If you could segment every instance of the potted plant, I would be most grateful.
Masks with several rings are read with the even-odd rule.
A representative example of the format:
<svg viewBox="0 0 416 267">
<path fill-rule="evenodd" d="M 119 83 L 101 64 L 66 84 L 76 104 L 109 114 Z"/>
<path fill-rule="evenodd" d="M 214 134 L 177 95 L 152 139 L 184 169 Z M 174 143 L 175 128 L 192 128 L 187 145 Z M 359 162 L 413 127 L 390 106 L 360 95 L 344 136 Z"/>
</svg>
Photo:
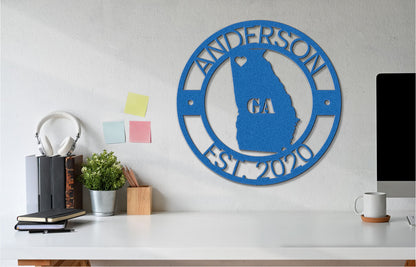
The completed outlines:
<svg viewBox="0 0 416 267">
<path fill-rule="evenodd" d="M 102 216 L 110 216 L 114 214 L 116 195 L 117 190 L 123 187 L 126 180 L 123 174 L 121 165 L 114 153 L 103 150 L 104 151 L 100 154 L 93 153 L 91 157 L 87 158 L 86 162 L 82 165 L 80 178 L 82 183 L 90 192 L 93 215 Z"/>
</svg>

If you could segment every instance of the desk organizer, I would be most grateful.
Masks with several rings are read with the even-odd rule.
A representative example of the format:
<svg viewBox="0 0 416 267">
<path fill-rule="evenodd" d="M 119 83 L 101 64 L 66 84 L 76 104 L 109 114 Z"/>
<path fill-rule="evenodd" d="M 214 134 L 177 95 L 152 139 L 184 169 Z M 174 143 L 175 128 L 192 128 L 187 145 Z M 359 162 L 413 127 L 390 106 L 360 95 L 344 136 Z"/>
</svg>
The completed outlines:
<svg viewBox="0 0 416 267">
<path fill-rule="evenodd" d="M 152 206 L 152 187 L 150 186 L 140 186 L 136 187 L 128 187 L 127 190 L 127 214 L 130 215 L 149 215 L 151 214 Z"/>
</svg>

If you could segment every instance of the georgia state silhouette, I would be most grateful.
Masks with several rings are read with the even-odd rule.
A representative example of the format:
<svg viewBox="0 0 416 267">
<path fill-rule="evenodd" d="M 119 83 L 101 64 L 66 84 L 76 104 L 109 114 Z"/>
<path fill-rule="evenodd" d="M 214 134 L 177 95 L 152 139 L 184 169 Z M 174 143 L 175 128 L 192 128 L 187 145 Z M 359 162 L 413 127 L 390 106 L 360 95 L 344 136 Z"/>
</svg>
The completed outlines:
<svg viewBox="0 0 416 267">
<path fill-rule="evenodd" d="M 291 97 L 287 93 L 284 86 L 273 70 L 272 65 L 263 56 L 266 50 L 262 49 L 249 49 L 242 47 L 242 49 L 236 49 L 230 58 L 234 88 L 235 99 L 238 110 L 238 114 L 236 123 L 237 133 L 237 141 L 240 150 L 245 150 L 265 152 L 280 152 L 291 144 L 296 127 L 299 120 L 296 116 L 296 111 L 292 105 Z"/>
</svg>

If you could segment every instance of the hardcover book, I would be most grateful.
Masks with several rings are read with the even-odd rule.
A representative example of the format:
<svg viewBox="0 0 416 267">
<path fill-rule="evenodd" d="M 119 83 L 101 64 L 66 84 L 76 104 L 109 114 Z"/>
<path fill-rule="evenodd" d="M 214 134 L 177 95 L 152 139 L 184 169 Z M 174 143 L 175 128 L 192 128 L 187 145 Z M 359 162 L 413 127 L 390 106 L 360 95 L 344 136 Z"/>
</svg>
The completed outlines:
<svg viewBox="0 0 416 267">
<path fill-rule="evenodd" d="M 51 182 L 51 157 L 43 156 L 39 156 L 38 159 L 38 167 L 39 189 L 39 211 L 46 211 L 51 209 L 52 207 Z"/>
<path fill-rule="evenodd" d="M 18 221 L 33 222 L 39 222 L 50 223 L 57 222 L 70 219 L 81 216 L 86 214 L 86 211 L 81 209 L 53 209 L 45 211 L 18 216 L 17 219 Z"/>
<path fill-rule="evenodd" d="M 39 205 L 38 170 L 38 158 L 34 155 L 30 155 L 25 157 L 26 184 L 26 212 L 28 213 L 39 212 Z"/>
<path fill-rule="evenodd" d="M 78 179 L 81 173 L 81 169 L 83 160 L 83 156 L 81 154 L 76 156 L 72 156 L 66 157 L 65 163 L 66 175 L 65 204 L 67 209 L 68 208 L 78 209 L 82 209 L 82 185 Z"/>
<path fill-rule="evenodd" d="M 65 220 L 54 223 L 49 223 L 31 222 L 19 221 L 15 226 L 15 230 L 23 231 L 34 230 L 52 230 L 65 229 L 67 225 L 68 220 Z"/>
<path fill-rule="evenodd" d="M 61 209 L 65 208 L 65 179 L 66 181 L 65 172 L 65 157 L 57 156 L 51 157 L 51 185 L 52 205 L 52 209 Z"/>
</svg>

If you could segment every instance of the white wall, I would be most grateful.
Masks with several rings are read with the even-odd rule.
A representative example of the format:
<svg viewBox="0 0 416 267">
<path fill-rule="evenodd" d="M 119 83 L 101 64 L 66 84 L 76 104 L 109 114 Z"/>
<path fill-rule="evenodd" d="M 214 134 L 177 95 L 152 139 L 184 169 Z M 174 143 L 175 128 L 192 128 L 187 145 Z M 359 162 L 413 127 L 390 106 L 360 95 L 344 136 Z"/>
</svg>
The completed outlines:
<svg viewBox="0 0 416 267">
<path fill-rule="evenodd" d="M 313 209 L 322 210 L 351 209 L 353 199 L 363 192 L 376 190 L 375 159 L 375 77 L 379 72 L 415 72 L 415 4 L 414 0 L 334 1 L 285 1 L 103 1 L 11 1 L 2 1 L 1 12 L 1 178 L 0 183 L 2 212 L 15 215 L 25 212 L 25 185 L 24 156 L 37 152 L 34 134 L 38 121 L 50 111 L 63 110 L 74 113 L 82 122 L 84 131 L 75 153 L 87 155 L 105 149 L 114 151 L 121 161 L 134 169 L 143 182 L 154 187 L 154 210 L 296 210 Z M 336 138 L 325 156 L 310 170 L 296 179 L 277 185 L 259 187 L 236 184 L 218 176 L 203 165 L 190 150 L 180 130 L 176 113 L 176 96 L 180 75 L 191 54 L 205 39 L 220 29 L 237 22 L 254 19 L 278 21 L 298 29 L 316 41 L 331 59 L 340 80 L 343 100 L 342 118 Z M 126 144 L 105 145 L 102 133 L 102 122 L 110 120 L 143 120 L 150 120 L 152 124 L 152 144 Z M 123 113 L 128 91 L 151 96 L 146 119 Z M 48 135 L 56 143 L 74 131 L 64 121 L 51 125 Z M 390 208 L 414 209 L 413 199 L 392 201 Z M 119 209 L 125 208 L 125 188 L 119 196 Z M 397 164 L 392 154 L 392 164 Z"/>
</svg>

